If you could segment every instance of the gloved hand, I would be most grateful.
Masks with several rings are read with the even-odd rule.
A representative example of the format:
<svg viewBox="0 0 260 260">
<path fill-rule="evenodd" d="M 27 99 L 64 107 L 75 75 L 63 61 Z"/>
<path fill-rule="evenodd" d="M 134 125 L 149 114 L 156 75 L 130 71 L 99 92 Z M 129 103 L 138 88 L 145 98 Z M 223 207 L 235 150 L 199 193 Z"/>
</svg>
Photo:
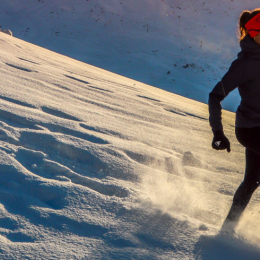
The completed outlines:
<svg viewBox="0 0 260 260">
<path fill-rule="evenodd" d="M 214 137 L 212 143 L 212 148 L 218 150 L 223 150 L 227 149 L 227 152 L 229 152 L 231 151 L 230 147 L 230 143 L 228 139 L 224 134 L 223 130 L 218 130 L 220 131 L 215 131 L 214 133 Z"/>
</svg>

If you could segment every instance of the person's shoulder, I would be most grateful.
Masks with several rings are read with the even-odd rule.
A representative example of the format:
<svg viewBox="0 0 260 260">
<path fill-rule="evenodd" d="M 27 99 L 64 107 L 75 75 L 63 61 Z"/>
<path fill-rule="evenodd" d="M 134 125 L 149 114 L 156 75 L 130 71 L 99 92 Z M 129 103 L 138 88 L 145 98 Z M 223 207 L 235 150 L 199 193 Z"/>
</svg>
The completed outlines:
<svg viewBox="0 0 260 260">
<path fill-rule="evenodd" d="M 243 52 L 241 52 L 237 55 L 239 56 L 231 63 L 231 67 L 237 67 L 244 66 L 246 62 L 248 59 L 247 55 Z"/>
<path fill-rule="evenodd" d="M 248 60 L 249 56 L 250 58 L 250 53 L 245 51 L 240 51 L 237 55 L 237 59 L 234 61 L 238 60 L 236 61 L 244 61 Z"/>
</svg>

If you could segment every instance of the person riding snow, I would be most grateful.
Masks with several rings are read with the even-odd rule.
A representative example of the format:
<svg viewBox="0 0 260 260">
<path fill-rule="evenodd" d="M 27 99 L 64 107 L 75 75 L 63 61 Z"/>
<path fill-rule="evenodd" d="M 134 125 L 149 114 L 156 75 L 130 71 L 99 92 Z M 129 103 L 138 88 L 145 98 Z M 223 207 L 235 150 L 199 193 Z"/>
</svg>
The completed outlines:
<svg viewBox="0 0 260 260">
<path fill-rule="evenodd" d="M 241 98 L 241 102 L 236 112 L 236 122 L 235 131 L 237 139 L 246 149 L 246 161 L 245 176 L 243 181 L 238 188 L 234 196 L 232 205 L 230 210 L 223 225 L 236 224 L 250 200 L 252 195 L 259 185 L 260 181 L 260 9 L 256 9 L 252 11 L 243 11 L 239 20 L 240 42 L 241 51 L 238 55 L 238 57 L 231 65 L 228 71 L 221 80 L 217 84 L 209 95 L 209 120 L 214 136 L 212 143 L 212 147 L 217 150 L 223 150 L 227 149 L 227 153 L 231 151 L 230 147 L 230 143 L 223 130 L 221 114 L 221 101 L 232 91 L 238 87 Z"/>
</svg>

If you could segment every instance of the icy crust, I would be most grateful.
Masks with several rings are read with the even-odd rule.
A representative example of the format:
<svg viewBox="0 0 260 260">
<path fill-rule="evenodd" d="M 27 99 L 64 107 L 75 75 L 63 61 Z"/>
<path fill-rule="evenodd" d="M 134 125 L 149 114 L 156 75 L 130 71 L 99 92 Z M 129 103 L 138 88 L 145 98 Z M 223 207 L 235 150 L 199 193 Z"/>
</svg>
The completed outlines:
<svg viewBox="0 0 260 260">
<path fill-rule="evenodd" d="M 234 139 L 234 114 L 224 111 L 226 132 L 232 143 L 232 152 L 228 154 L 213 151 L 210 146 L 212 135 L 207 122 L 208 113 L 205 105 L 79 62 L 8 36 L 0 34 L 0 75 L 1 79 L 0 100 L 0 259 L 208 259 L 246 259 L 249 254 L 251 260 L 259 257 L 259 250 L 252 245 L 260 239 L 254 232 L 244 232 L 251 220 L 246 214 L 237 231 L 247 238 L 236 238 L 231 245 L 220 240 L 218 232 L 229 208 L 235 190 L 243 177 L 244 150 Z M 257 207 L 260 195 L 257 191 L 247 214 L 252 214 L 251 207 Z"/>
</svg>

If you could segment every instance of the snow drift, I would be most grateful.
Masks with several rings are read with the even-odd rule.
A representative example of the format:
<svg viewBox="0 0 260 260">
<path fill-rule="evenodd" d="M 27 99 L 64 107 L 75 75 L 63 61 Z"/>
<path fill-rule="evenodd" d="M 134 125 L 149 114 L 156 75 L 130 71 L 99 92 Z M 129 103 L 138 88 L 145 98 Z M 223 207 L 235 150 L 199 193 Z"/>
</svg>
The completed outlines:
<svg viewBox="0 0 260 260">
<path fill-rule="evenodd" d="M 238 233 L 245 237 L 218 235 L 219 228 L 228 211 L 235 190 L 243 177 L 244 150 L 234 139 L 234 114 L 224 110 L 226 132 L 232 143 L 232 152 L 228 154 L 213 151 L 210 146 L 212 136 L 207 122 L 208 114 L 206 105 L 91 66 L 0 33 L 0 75 L 1 79 L 0 100 L 0 251 L 1 259 L 209 259 L 258 259 L 259 251 L 255 244 L 260 240 L 255 230 L 258 209 L 259 193 L 256 193 L 238 228 Z"/>
</svg>

